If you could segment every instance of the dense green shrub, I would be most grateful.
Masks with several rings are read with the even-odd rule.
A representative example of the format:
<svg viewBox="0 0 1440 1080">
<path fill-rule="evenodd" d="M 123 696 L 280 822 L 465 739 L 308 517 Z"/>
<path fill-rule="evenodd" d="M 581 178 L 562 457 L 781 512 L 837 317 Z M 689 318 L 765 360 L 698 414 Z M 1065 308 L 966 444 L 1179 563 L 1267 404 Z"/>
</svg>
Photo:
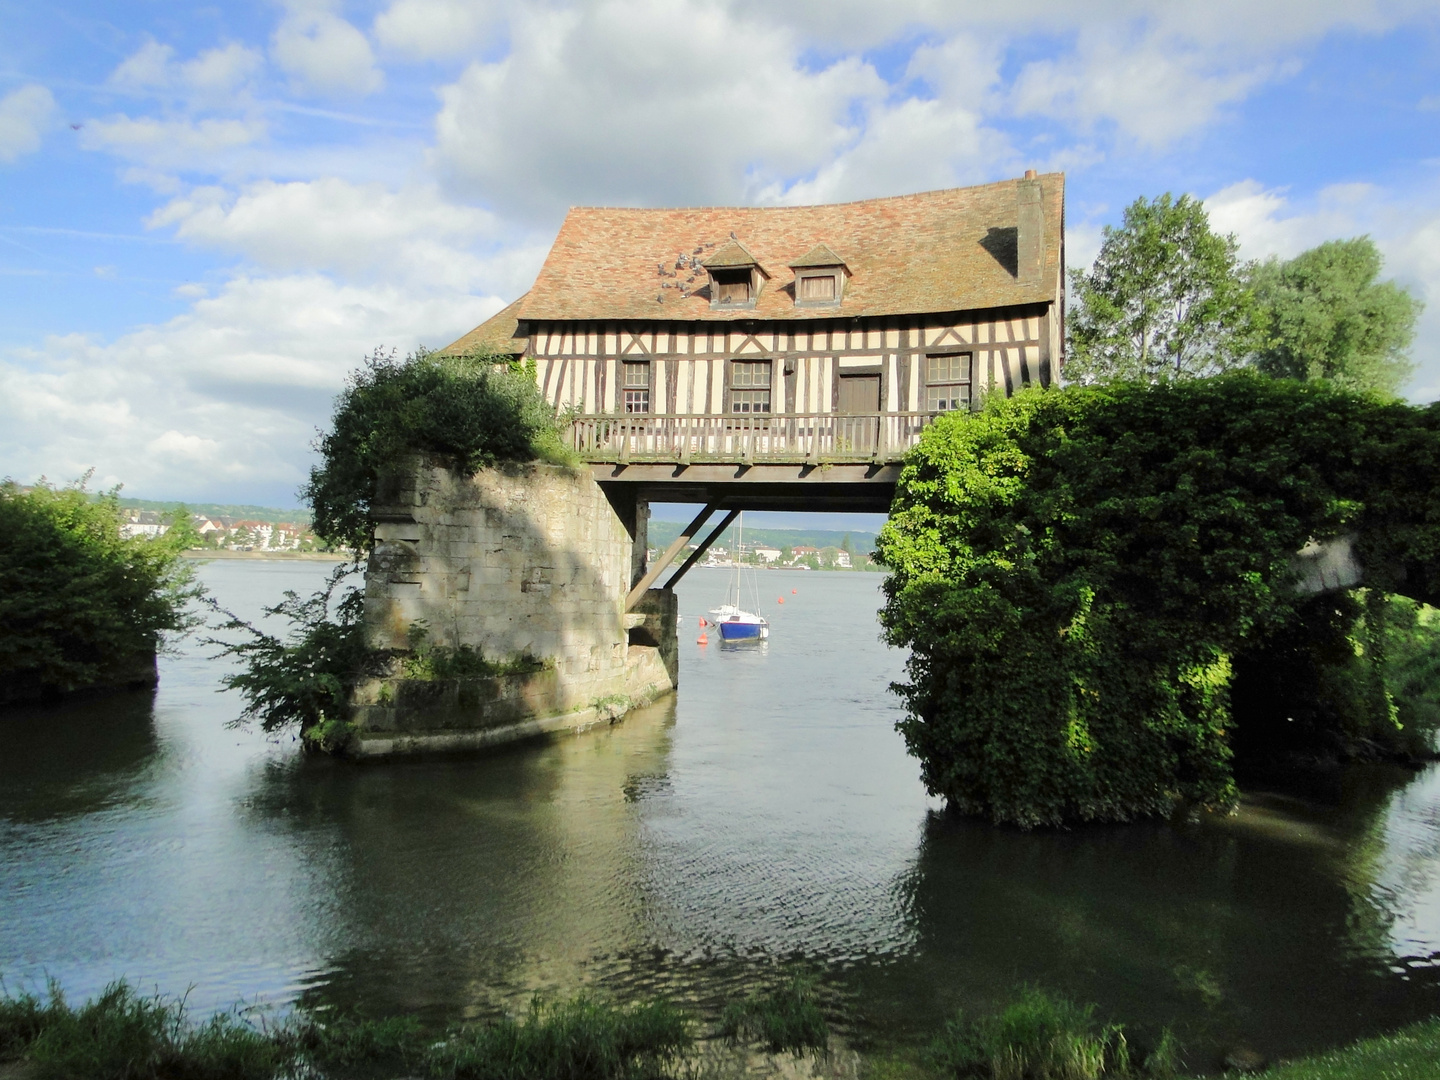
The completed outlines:
<svg viewBox="0 0 1440 1080">
<path fill-rule="evenodd" d="M 372 510 L 381 475 L 412 453 L 432 455 L 468 472 L 503 461 L 569 461 L 560 438 L 555 412 L 537 389 L 533 368 L 488 355 L 444 356 L 421 349 L 402 361 L 377 351 L 349 380 L 336 402 L 331 430 L 318 441 L 322 462 L 313 469 L 301 495 L 313 509 L 315 533 L 332 544 L 367 552 L 373 542 Z"/>
<path fill-rule="evenodd" d="M 168 534 L 155 540 L 121 538 L 118 489 L 96 497 L 84 490 L 84 482 L 58 489 L 42 481 L 28 490 L 7 479 L 0 483 L 0 702 L 128 681 L 162 646 L 166 633 L 188 630 L 194 623 L 187 611 L 188 602 L 198 594 L 189 566 L 179 557 L 194 535 L 184 514 L 178 514 Z"/>
<path fill-rule="evenodd" d="M 1121 820 L 1169 812 L 1179 800 L 1222 806 L 1232 799 L 1229 692 L 1235 656 L 1291 626 L 1297 608 L 1291 557 L 1309 539 L 1352 533 L 1370 584 L 1425 600 L 1434 599 L 1440 552 L 1440 410 L 1412 408 L 1319 385 L 1272 380 L 1244 373 L 1204 380 L 1029 392 L 991 403 L 982 413 L 939 418 L 907 458 L 890 519 L 876 545 L 890 570 L 882 619 L 889 641 L 911 648 L 901 729 L 930 789 L 961 811 L 1028 826 L 1076 820 Z"/>
</svg>

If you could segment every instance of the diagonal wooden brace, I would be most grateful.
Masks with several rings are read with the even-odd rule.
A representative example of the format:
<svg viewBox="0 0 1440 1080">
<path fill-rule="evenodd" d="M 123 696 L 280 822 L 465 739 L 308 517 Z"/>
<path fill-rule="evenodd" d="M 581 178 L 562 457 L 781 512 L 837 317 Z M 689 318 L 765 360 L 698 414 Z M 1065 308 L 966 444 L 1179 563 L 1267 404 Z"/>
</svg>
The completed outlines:
<svg viewBox="0 0 1440 1080">
<path fill-rule="evenodd" d="M 625 605 L 625 612 L 629 613 L 684 547 L 704 525 L 718 507 L 719 503 L 709 503 L 668 547 L 661 556 L 627 595 Z"/>
<path fill-rule="evenodd" d="M 678 582 L 699 559 L 706 553 L 727 527 L 731 524 L 741 511 L 737 509 L 728 512 L 721 522 L 687 559 L 665 584 L 664 589 L 673 589 Z"/>
</svg>

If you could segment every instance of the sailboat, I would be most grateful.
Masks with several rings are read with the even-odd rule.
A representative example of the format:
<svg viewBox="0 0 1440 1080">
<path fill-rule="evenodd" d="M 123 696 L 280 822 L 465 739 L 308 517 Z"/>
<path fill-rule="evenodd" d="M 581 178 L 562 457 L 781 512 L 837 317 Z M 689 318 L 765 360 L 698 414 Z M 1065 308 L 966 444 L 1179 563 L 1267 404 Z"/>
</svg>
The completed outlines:
<svg viewBox="0 0 1440 1080">
<path fill-rule="evenodd" d="M 768 640 L 769 624 L 765 618 L 751 611 L 743 611 L 741 592 L 742 568 L 740 556 L 743 545 L 743 512 L 737 519 L 735 546 L 733 562 L 734 569 L 722 604 L 708 611 L 709 620 L 717 627 L 723 641 L 754 640 Z M 751 567 L 748 578 L 752 593 L 753 607 L 759 609 L 758 585 L 755 578 L 755 571 Z"/>
</svg>

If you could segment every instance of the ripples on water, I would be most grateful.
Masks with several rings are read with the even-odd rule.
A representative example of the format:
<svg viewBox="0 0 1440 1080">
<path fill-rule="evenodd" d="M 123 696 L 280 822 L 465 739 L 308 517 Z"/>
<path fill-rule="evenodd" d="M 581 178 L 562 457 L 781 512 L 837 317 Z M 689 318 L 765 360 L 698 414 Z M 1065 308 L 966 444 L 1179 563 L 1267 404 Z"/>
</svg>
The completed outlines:
<svg viewBox="0 0 1440 1080">
<path fill-rule="evenodd" d="M 215 688 L 226 667 L 192 643 L 163 661 L 160 691 L 2 717 L 7 752 L 0 759 L 0 969 L 12 989 L 53 976 L 78 997 L 121 975 L 215 1008 L 243 999 L 417 1011 L 437 1020 L 514 1008 L 531 994 L 597 986 L 623 997 L 662 991 L 708 1009 L 787 964 L 820 973 L 843 1026 L 859 1038 L 923 1038 L 955 1007 L 988 1008 L 1023 981 L 1040 981 L 1143 1027 L 1175 1022 L 1201 1048 L 1240 1038 L 1280 1055 L 1332 1044 L 1440 1010 L 1440 770 L 1354 769 L 1309 800 L 1254 796 L 1238 816 L 1181 827 L 1158 824 L 1030 834 L 944 819 L 924 793 L 893 726 L 903 658 L 877 641 L 878 575 L 771 572 L 760 576 L 774 630 L 766 648 L 698 647 L 694 618 L 720 597 L 724 574 L 695 570 L 682 589 L 682 692 L 608 729 L 480 758 L 364 765 L 302 759 L 292 744 L 226 728 L 237 702 Z M 221 601 L 252 617 L 287 588 L 308 592 L 329 572 L 327 565 L 233 561 L 209 564 L 201 575 Z"/>
</svg>

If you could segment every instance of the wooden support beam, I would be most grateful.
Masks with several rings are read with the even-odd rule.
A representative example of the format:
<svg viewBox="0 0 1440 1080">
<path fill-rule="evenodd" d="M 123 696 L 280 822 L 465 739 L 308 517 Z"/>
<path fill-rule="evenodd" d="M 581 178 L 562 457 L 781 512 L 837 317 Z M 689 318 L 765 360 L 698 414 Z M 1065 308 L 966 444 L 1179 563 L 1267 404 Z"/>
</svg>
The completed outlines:
<svg viewBox="0 0 1440 1080">
<path fill-rule="evenodd" d="M 662 555 L 628 594 L 625 603 L 625 612 L 629 613 L 684 547 L 703 526 L 717 508 L 719 503 L 709 503 L 668 547 Z"/>
<path fill-rule="evenodd" d="M 738 508 L 729 512 L 722 521 L 687 559 L 665 585 L 664 589 L 673 589 L 679 581 L 691 568 L 710 548 L 723 532 L 741 512 Z"/>
</svg>

